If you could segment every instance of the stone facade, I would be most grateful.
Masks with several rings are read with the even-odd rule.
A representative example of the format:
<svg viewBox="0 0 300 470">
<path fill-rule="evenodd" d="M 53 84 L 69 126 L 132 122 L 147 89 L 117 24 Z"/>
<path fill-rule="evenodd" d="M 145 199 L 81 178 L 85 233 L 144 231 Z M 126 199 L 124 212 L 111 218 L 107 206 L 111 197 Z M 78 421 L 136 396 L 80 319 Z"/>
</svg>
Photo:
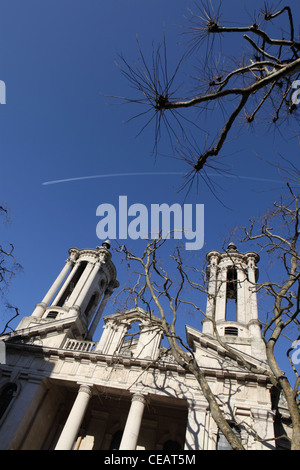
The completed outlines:
<svg viewBox="0 0 300 470">
<path fill-rule="evenodd" d="M 105 316 L 103 332 L 98 342 L 94 341 L 93 336 L 107 301 L 118 284 L 108 244 L 88 250 L 71 249 L 65 266 L 31 316 L 23 318 L 15 331 L 2 337 L 6 346 L 6 363 L 1 365 L 0 386 L 0 449 L 81 449 L 161 450 L 165 449 L 212 450 L 228 447 L 227 442 L 212 418 L 210 410 L 195 378 L 178 365 L 162 344 L 162 335 L 159 328 L 153 328 L 145 311 L 137 308 Z M 216 326 L 222 339 L 236 349 L 254 364 L 267 367 L 261 340 L 254 287 L 256 276 L 258 256 L 254 253 L 240 254 L 232 244 L 225 253 L 213 252 L 208 253 L 209 291 L 207 313 L 202 332 L 186 326 L 187 339 L 226 417 L 239 434 L 246 449 L 274 449 L 274 414 L 271 397 L 271 386 L 265 375 L 252 374 L 218 342 L 211 327 L 212 299 L 217 298 Z M 226 298 L 234 298 L 236 306 L 236 320 L 226 319 Z M 224 290 L 223 277 L 229 287 Z"/>
</svg>

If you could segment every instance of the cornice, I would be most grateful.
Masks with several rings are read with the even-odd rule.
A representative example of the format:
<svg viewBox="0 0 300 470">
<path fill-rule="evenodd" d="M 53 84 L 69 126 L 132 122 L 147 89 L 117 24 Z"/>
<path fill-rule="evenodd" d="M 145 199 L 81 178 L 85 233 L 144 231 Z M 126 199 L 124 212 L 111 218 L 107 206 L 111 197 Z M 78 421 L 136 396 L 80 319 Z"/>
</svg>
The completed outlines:
<svg viewBox="0 0 300 470">
<path fill-rule="evenodd" d="M 32 337 L 41 335 L 48 334 L 55 331 L 60 332 L 65 329 L 69 328 L 79 321 L 80 321 L 77 316 L 70 316 L 70 317 L 58 320 L 54 320 L 41 322 L 33 326 L 13 331 L 2 336 L 0 338 L 6 342 L 6 344 L 13 343 L 11 340 L 19 339 L 20 340 Z"/>
<path fill-rule="evenodd" d="M 163 374 L 170 372 L 175 372 L 190 379 L 196 380 L 195 376 L 184 369 L 176 363 L 163 361 L 153 361 L 153 359 L 145 359 L 131 358 L 123 356 L 113 356 L 95 352 L 87 352 L 42 346 L 23 343 L 15 343 L 11 342 L 7 344 L 8 350 L 26 351 L 28 353 L 36 354 L 40 356 L 56 358 L 60 360 L 88 361 L 95 365 L 104 364 L 109 367 L 113 367 L 117 366 L 126 368 L 137 367 L 144 371 L 158 370 Z M 203 367 L 200 369 L 208 379 L 222 380 L 229 379 L 233 380 L 265 384 L 269 383 L 268 377 L 264 375 L 254 374 L 246 370 L 242 371 L 231 370 L 227 369 Z M 56 378 L 59 379 L 59 371 Z"/>
<path fill-rule="evenodd" d="M 69 249 L 69 255 L 74 258 L 78 262 L 80 262 L 80 258 L 87 257 L 92 258 L 97 261 L 100 261 L 102 269 L 107 269 L 109 274 L 112 279 L 113 284 L 112 287 L 115 288 L 119 287 L 119 283 L 116 279 L 117 273 L 115 266 L 111 259 L 113 254 L 105 247 L 101 246 L 94 249 L 89 248 L 79 249 L 74 247 Z"/>
<path fill-rule="evenodd" d="M 77 255 L 77 259 L 83 256 L 89 256 L 98 259 L 104 258 L 106 262 L 106 260 L 110 260 L 112 256 L 111 252 L 107 249 L 104 247 L 98 247 L 94 249 L 90 248 L 79 249 L 77 248 L 70 248 L 69 250 L 69 254 L 72 255 Z"/>
</svg>

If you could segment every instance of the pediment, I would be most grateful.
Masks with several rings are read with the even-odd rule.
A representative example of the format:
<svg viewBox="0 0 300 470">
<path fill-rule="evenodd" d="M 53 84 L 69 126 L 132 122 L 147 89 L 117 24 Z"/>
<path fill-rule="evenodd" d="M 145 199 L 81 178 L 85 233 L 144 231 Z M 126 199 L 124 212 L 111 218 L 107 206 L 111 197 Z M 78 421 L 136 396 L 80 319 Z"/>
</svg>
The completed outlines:
<svg viewBox="0 0 300 470">
<path fill-rule="evenodd" d="M 220 369 L 224 372 L 232 373 L 233 371 L 251 375 L 257 375 L 252 372 L 246 367 L 241 358 L 243 358 L 251 367 L 260 369 L 262 371 L 268 371 L 269 369 L 266 363 L 245 353 L 232 345 L 229 345 L 230 351 L 221 345 L 217 339 L 201 332 L 187 325 L 186 328 L 187 341 L 189 346 L 194 352 L 198 363 L 202 368 L 209 369 Z"/>
<path fill-rule="evenodd" d="M 109 315 L 108 315 L 103 318 L 105 323 L 110 322 L 120 323 L 121 322 L 129 322 L 131 323 L 137 321 L 137 322 L 148 323 L 150 320 L 156 322 L 160 323 L 161 321 L 159 318 L 151 314 L 145 310 L 139 307 L 126 310 Z"/>
<path fill-rule="evenodd" d="M 71 329 L 79 332 L 76 317 L 70 317 L 66 319 L 47 321 L 40 319 L 32 319 L 32 317 L 24 317 L 22 320 L 22 324 L 23 328 L 19 328 L 14 331 L 1 336 L 1 340 L 11 343 L 44 345 L 48 344 L 48 337 L 52 343 L 59 347 L 62 341 L 65 336 L 65 332 Z"/>
</svg>

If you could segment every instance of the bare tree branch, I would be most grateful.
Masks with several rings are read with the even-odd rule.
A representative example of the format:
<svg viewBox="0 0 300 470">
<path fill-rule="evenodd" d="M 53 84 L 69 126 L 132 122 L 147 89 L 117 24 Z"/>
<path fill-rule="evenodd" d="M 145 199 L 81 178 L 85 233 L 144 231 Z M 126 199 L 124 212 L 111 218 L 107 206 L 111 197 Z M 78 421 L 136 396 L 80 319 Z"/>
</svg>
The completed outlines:
<svg viewBox="0 0 300 470">
<path fill-rule="evenodd" d="M 8 288 L 10 282 L 13 277 L 18 270 L 22 269 L 21 265 L 17 262 L 14 256 L 14 246 L 12 243 L 8 243 L 7 246 L 0 244 L 0 292 L 2 299 L 5 297 L 5 293 Z M 7 328 L 10 328 L 9 324 L 13 319 L 17 317 L 19 313 L 17 308 L 12 306 L 6 301 L 6 308 L 8 311 L 15 310 L 15 315 L 7 321 L 1 334 L 3 334 Z M 4 205 L 0 205 L 0 215 L 3 214 L 7 220 L 8 218 L 8 212 Z"/>
<path fill-rule="evenodd" d="M 206 180 L 205 168 L 213 157 L 219 156 L 237 119 L 242 117 L 244 113 L 246 123 L 258 122 L 259 116 L 271 116 L 271 124 L 277 123 L 280 118 L 285 119 L 291 115 L 297 119 L 297 109 L 291 98 L 293 81 L 300 77 L 300 42 L 295 40 L 292 9 L 288 6 L 278 10 L 266 4 L 252 24 L 245 26 L 224 26 L 221 22 L 220 5 L 215 12 L 211 3 L 196 2 L 197 13 L 190 12 L 190 21 L 192 25 L 186 29 L 186 34 L 192 36 L 189 45 L 175 67 L 174 72 L 169 74 L 165 37 L 161 46 L 152 50 L 152 59 L 148 61 L 138 42 L 139 61 L 133 67 L 122 55 L 119 67 L 123 75 L 137 92 L 136 98 L 123 98 L 125 102 L 143 105 L 146 109 L 134 117 L 147 116 L 147 122 L 143 125 L 142 130 L 155 120 L 155 130 L 154 147 L 156 151 L 161 134 L 161 127 L 163 123 L 176 156 L 178 148 L 173 146 L 173 141 L 189 146 L 190 142 L 203 140 L 203 133 L 209 134 L 196 123 L 194 116 L 190 119 L 180 111 L 192 108 L 207 110 L 210 103 L 216 102 L 227 112 L 222 125 L 203 151 L 199 153 L 193 165 L 193 173 L 202 173 Z M 241 59 L 225 71 L 216 69 L 210 63 L 219 51 L 214 54 L 213 39 L 218 36 L 238 35 L 243 37 L 252 50 Z M 176 97 L 180 88 L 174 84 L 182 68 L 188 68 L 194 52 L 203 47 L 207 43 L 207 58 L 201 68 L 202 75 L 197 78 L 199 85 L 202 81 L 206 88 L 200 93 L 188 92 L 189 97 Z M 263 29 L 265 24 L 277 20 L 287 21 L 290 39 L 273 37 Z M 190 132 L 194 135 L 191 141 Z"/>
</svg>

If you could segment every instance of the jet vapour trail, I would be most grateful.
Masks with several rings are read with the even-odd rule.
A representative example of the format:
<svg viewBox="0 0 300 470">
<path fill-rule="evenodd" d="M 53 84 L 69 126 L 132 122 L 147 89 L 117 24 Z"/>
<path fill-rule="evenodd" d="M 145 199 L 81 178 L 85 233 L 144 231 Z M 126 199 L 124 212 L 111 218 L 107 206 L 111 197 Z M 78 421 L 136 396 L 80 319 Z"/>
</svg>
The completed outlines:
<svg viewBox="0 0 300 470">
<path fill-rule="evenodd" d="M 47 181 L 42 183 L 42 185 L 49 185 L 65 183 L 70 182 L 87 180 L 91 179 L 108 178 L 119 177 L 142 176 L 158 176 L 179 175 L 184 176 L 183 172 L 135 172 L 131 173 L 119 173 L 105 174 L 86 176 L 69 178 Z M 257 181 L 261 181 L 275 183 L 280 183 L 283 181 L 272 179 L 257 177 L 233 175 L 227 175 L 211 174 L 207 176 L 214 177 L 221 177 L 239 179 L 243 179 Z"/>
<path fill-rule="evenodd" d="M 148 176 L 153 175 L 151 176 L 170 175 L 179 175 L 183 176 L 183 173 L 177 172 L 137 172 L 133 173 L 120 173 L 106 174 L 87 176 L 69 178 L 44 182 L 43 181 L 42 185 L 46 185 L 57 184 L 68 182 L 86 180 L 90 179 L 105 178 L 117 177 L 140 176 Z"/>
</svg>

